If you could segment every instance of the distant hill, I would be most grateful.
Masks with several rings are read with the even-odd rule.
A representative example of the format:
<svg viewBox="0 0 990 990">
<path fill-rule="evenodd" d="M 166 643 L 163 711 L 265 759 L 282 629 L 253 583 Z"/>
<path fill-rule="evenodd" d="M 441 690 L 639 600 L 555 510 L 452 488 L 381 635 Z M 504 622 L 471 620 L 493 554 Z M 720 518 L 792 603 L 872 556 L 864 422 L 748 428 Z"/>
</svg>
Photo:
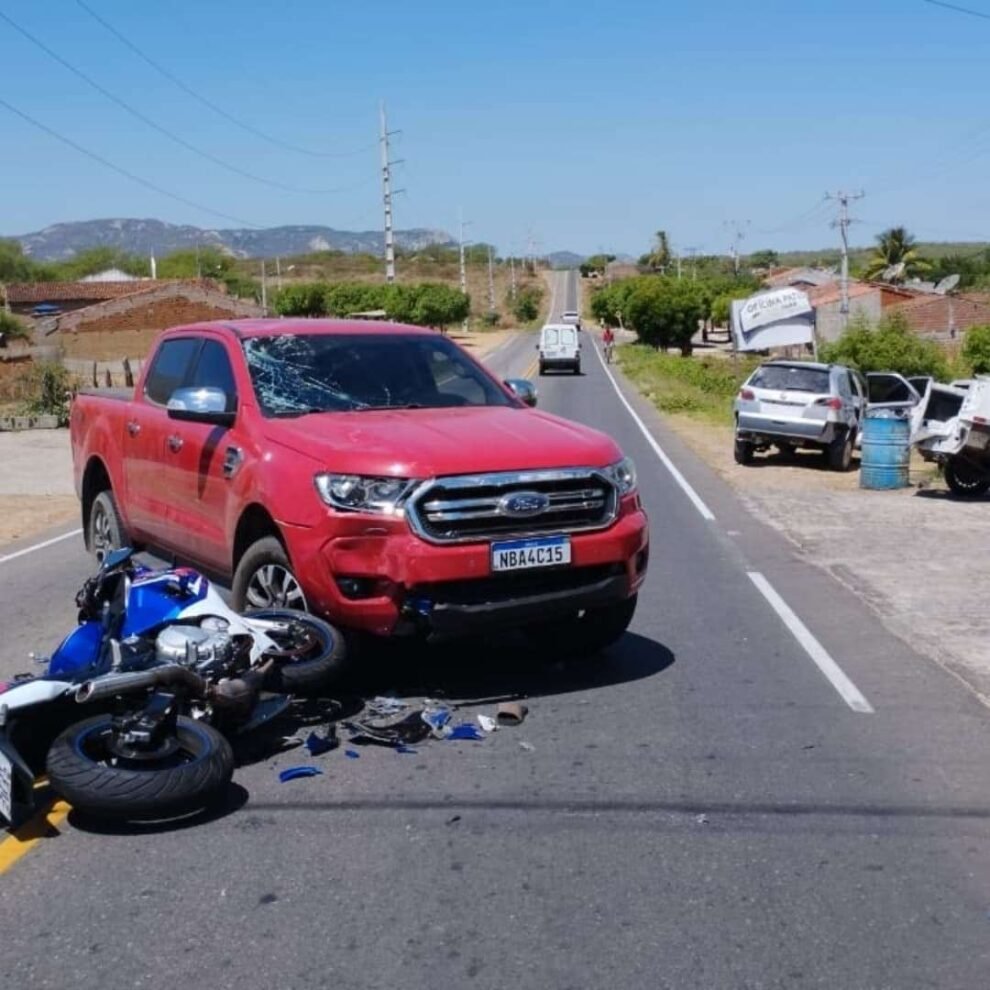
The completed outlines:
<svg viewBox="0 0 990 990">
<path fill-rule="evenodd" d="M 570 269 L 578 267 L 585 259 L 585 256 L 569 251 L 557 251 L 548 255 L 547 259 L 553 269 Z"/>
<path fill-rule="evenodd" d="M 147 256 L 153 252 L 159 257 L 176 250 L 207 246 L 217 247 L 241 258 L 287 256 L 334 249 L 345 252 L 382 254 L 384 250 L 383 231 L 343 231 L 323 226 L 285 226 L 262 229 L 204 229 L 193 226 L 172 224 L 152 219 L 101 219 L 87 221 L 56 224 L 39 231 L 13 236 L 31 257 L 40 261 L 63 261 L 88 248 L 109 246 L 134 254 Z M 453 238 L 441 230 L 412 229 L 395 232 L 397 246 L 411 250 L 419 250 L 432 244 L 449 244 Z"/>
</svg>

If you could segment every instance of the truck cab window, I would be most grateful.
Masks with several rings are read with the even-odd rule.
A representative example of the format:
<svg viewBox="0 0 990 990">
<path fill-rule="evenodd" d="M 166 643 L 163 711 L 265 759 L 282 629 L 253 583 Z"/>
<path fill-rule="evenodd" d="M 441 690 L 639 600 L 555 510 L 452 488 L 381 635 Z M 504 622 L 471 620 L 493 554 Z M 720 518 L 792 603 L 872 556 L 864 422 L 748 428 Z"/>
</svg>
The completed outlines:
<svg viewBox="0 0 990 990">
<path fill-rule="evenodd" d="M 227 395 L 227 412 L 235 411 L 237 401 L 235 380 L 231 364 L 225 348 L 218 340 L 205 340 L 188 383 L 189 387 L 209 387 L 221 389 Z"/>
<path fill-rule="evenodd" d="M 159 348 L 154 358 L 144 386 L 145 394 L 149 400 L 160 405 L 166 405 L 173 392 L 183 385 L 191 363 L 201 343 L 200 338 L 174 338 L 165 341 Z"/>
</svg>

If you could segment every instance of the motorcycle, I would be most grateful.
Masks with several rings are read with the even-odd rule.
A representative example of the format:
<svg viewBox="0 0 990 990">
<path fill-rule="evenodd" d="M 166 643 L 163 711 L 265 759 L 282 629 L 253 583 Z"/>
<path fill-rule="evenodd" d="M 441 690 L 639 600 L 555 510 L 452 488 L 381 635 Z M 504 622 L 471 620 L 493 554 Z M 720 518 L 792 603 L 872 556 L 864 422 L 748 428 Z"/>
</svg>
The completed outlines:
<svg viewBox="0 0 990 990">
<path fill-rule="evenodd" d="M 131 548 L 110 552 L 76 597 L 79 624 L 47 659 L 45 673 L 0 685 L 0 815 L 14 828 L 34 811 L 35 779 L 46 771 L 51 788 L 76 808 L 97 816 L 133 819 L 165 819 L 202 808 L 225 789 L 233 776 L 234 759 L 228 736 L 253 730 L 286 710 L 293 695 L 319 695 L 340 674 L 346 657 L 343 637 L 327 623 L 307 613 L 283 608 L 234 613 L 204 576 L 189 568 L 153 570 L 136 563 Z"/>
</svg>

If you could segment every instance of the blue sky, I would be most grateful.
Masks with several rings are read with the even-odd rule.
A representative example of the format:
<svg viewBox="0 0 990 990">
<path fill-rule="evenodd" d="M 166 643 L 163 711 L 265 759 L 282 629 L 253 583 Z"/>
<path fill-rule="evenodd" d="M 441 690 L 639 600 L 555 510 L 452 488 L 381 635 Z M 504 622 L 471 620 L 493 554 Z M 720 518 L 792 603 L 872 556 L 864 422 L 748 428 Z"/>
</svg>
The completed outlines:
<svg viewBox="0 0 990 990">
<path fill-rule="evenodd" d="M 96 92 L 0 20 L 4 99 L 57 132 L 181 197 L 261 226 L 313 222 L 345 229 L 371 229 L 381 225 L 376 138 L 378 101 L 385 98 L 398 138 L 396 224 L 454 229 L 461 204 L 473 238 L 494 241 L 502 251 L 524 251 L 529 231 L 545 250 L 642 252 L 655 228 L 667 228 L 676 247 L 724 253 L 730 240 L 725 221 L 748 221 L 743 249 L 829 246 L 836 240 L 824 191 L 865 189 L 852 241 L 865 244 L 882 227 L 903 222 L 921 238 L 970 240 L 990 236 L 990 104 L 987 100 L 990 23 L 918 0 L 823 0 L 806 2 L 715 0 L 678 6 L 653 2 L 407 2 L 342 3 L 325 0 L 137 3 L 132 0 L 84 1 L 150 56 L 213 102 L 253 126 L 292 144 L 353 155 L 319 159 L 273 146 L 213 114 L 141 61 L 72 0 L 0 0 L 0 10 L 106 88 L 182 139 L 244 170 L 286 185 L 347 190 L 333 194 L 294 193 L 268 187 L 226 171 L 173 143 Z M 152 217 L 207 227 L 238 226 L 139 186 L 78 154 L 0 107 L 0 234 L 24 233 L 54 222 L 112 216 Z M 965 4 L 990 15 L 990 0 L 965 0 Z"/>
</svg>

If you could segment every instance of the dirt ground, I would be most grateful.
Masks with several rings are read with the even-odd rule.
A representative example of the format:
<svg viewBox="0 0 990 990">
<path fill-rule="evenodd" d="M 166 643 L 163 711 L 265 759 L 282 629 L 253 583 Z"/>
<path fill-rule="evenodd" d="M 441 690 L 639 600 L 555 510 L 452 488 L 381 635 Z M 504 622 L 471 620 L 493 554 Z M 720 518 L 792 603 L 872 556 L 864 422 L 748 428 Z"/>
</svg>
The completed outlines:
<svg viewBox="0 0 990 990">
<path fill-rule="evenodd" d="M 732 429 L 699 423 L 685 417 L 672 416 L 667 419 L 680 436 L 738 491 L 748 509 L 783 534 L 803 558 L 827 571 L 869 604 L 894 633 L 956 674 L 990 706 L 990 610 L 986 609 L 985 590 L 990 584 L 990 497 L 969 502 L 951 498 L 931 466 L 913 458 L 910 470 L 911 488 L 889 492 L 860 490 L 857 470 L 842 474 L 825 470 L 820 453 L 800 453 L 792 464 L 775 454 L 756 458 L 753 466 L 736 466 L 732 456 Z"/>
</svg>

